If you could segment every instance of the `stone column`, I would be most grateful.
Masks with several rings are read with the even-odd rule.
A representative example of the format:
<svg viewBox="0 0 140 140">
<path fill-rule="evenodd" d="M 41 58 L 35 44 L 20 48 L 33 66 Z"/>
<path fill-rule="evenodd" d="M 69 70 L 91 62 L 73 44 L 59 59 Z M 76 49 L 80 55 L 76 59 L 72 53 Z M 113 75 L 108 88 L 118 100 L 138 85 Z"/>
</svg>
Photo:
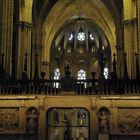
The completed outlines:
<svg viewBox="0 0 140 140">
<path fill-rule="evenodd" d="M 21 100 L 20 102 L 20 106 L 19 119 L 19 131 L 22 133 L 26 133 L 26 113 L 25 100 Z"/>
<path fill-rule="evenodd" d="M 117 102 L 114 101 L 116 100 L 112 100 L 111 103 L 111 108 L 110 106 L 111 111 L 110 118 L 110 133 L 117 133 L 118 131 L 118 122 L 117 118 L 118 120 L 117 107 Z"/>
<path fill-rule="evenodd" d="M 135 77 L 135 73 L 130 72 L 132 71 L 134 72 L 135 65 L 134 67 L 135 61 L 135 52 L 137 48 L 136 41 L 137 43 L 136 37 L 135 39 L 136 35 L 136 26 L 137 22 L 136 18 L 132 18 L 134 19 L 126 20 L 124 22 L 124 48 L 125 52 L 127 55 L 127 62 L 128 70 L 128 74 L 130 78 L 134 78 Z"/>
<path fill-rule="evenodd" d="M 117 55 L 116 59 L 117 63 L 117 74 L 118 78 L 122 78 L 123 77 L 123 73 L 124 67 L 122 66 L 124 66 L 123 62 L 124 58 L 124 41 L 123 43 L 124 39 L 124 37 L 123 33 L 124 35 L 123 30 L 124 32 L 123 26 L 121 21 L 119 22 L 121 22 L 119 26 L 118 26 L 116 30 L 117 40 L 117 47 L 116 45 Z"/>
<path fill-rule="evenodd" d="M 124 72 L 124 62 L 123 64 L 124 58 L 124 47 L 122 46 L 116 46 L 117 52 L 117 74 L 118 78 L 123 78 Z"/>
<path fill-rule="evenodd" d="M 5 6 L 5 2 L 6 1 L 2 0 L 0 2 L 1 7 L 0 10 L 0 20 L 1 18 L 0 23 L 0 56 L 3 52 L 4 40 L 3 38 L 4 34 L 4 24 L 3 26 L 4 22 L 5 15 L 4 17 L 5 11 L 4 13 Z M 0 58 L 1 59 L 1 56 Z M 0 61 L 1 63 L 1 60 Z"/>
<path fill-rule="evenodd" d="M 89 43 L 89 39 L 88 32 L 89 31 L 85 30 L 85 40 L 86 52 L 90 51 L 89 50 L 89 45 L 88 47 Z"/>
<path fill-rule="evenodd" d="M 5 56 L 4 61 L 4 67 L 7 77 L 11 76 L 12 66 L 12 43 L 13 27 L 13 14 L 14 0 L 0 0 L 0 6 L 1 4 L 0 13 L 0 56 L 3 52 Z"/>
<path fill-rule="evenodd" d="M 44 98 L 40 99 L 39 113 L 39 120 L 38 124 L 39 124 L 38 128 L 39 140 L 45 140 L 46 138 L 46 112 L 44 106 L 44 99 L 42 99 Z"/>
<path fill-rule="evenodd" d="M 23 69 L 24 63 L 24 56 L 26 52 L 28 56 L 28 60 L 27 73 L 28 78 L 30 78 L 30 74 L 31 62 L 30 63 L 31 57 L 31 39 L 32 23 L 32 10 L 33 0 L 22 0 L 20 1 L 19 2 L 19 20 L 17 24 L 18 24 L 18 40 L 17 42 L 18 46 L 17 53 L 18 51 L 17 66 L 17 77 L 19 80 L 22 76 Z"/>
<path fill-rule="evenodd" d="M 98 131 L 98 119 L 97 115 L 96 108 L 93 107 L 90 113 L 90 119 L 91 117 L 90 122 L 90 138 L 95 139 L 97 139 Z"/>
<path fill-rule="evenodd" d="M 133 61 L 133 63 L 131 68 L 133 72 L 132 72 L 131 76 L 132 78 L 136 78 L 136 62 L 135 53 L 138 52 L 138 46 L 137 39 L 138 41 L 137 36 L 137 20 L 136 17 L 132 23 L 132 41 L 133 55 L 132 53 L 133 57 L 132 55 Z"/>
<path fill-rule="evenodd" d="M 137 36 L 138 42 L 137 40 L 138 44 L 138 48 L 139 60 L 139 66 L 140 64 L 140 0 L 137 0 L 137 22 L 138 20 L 137 29 L 138 27 L 137 32 L 138 33 Z"/>
<path fill-rule="evenodd" d="M 90 138 L 93 139 L 97 139 L 98 131 L 98 120 L 97 107 L 98 99 L 96 98 L 91 97 L 90 100 L 91 98 L 91 104 L 90 117 L 90 121 L 89 119 L 90 123 L 90 129 L 89 127 L 90 131 L 89 129 L 90 133 Z"/>
<path fill-rule="evenodd" d="M 77 36 L 78 32 L 75 32 L 74 35 L 74 51 L 77 52 Z"/>
<path fill-rule="evenodd" d="M 27 73 L 28 71 L 27 75 L 29 79 L 30 77 L 31 61 L 30 62 L 31 58 L 31 38 L 32 24 L 27 22 L 19 21 L 18 26 L 18 38 L 19 36 L 18 41 L 18 58 L 17 62 L 18 60 L 17 65 L 18 63 L 17 70 L 17 77 L 18 79 L 22 77 L 22 73 L 24 68 L 23 69 L 24 63 L 24 58 L 26 52 L 28 56 L 28 57 L 27 61 L 28 59 L 27 66 L 28 64 L 27 69 Z"/>
</svg>

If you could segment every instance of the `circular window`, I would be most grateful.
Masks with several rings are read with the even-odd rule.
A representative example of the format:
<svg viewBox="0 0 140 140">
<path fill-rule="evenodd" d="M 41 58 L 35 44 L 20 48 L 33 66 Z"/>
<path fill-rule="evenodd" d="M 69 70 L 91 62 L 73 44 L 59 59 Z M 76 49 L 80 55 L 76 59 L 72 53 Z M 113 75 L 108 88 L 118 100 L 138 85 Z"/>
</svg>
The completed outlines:
<svg viewBox="0 0 140 140">
<path fill-rule="evenodd" d="M 85 39 L 85 33 L 83 32 L 79 32 L 77 36 L 77 39 L 80 41 L 84 41 Z"/>
</svg>

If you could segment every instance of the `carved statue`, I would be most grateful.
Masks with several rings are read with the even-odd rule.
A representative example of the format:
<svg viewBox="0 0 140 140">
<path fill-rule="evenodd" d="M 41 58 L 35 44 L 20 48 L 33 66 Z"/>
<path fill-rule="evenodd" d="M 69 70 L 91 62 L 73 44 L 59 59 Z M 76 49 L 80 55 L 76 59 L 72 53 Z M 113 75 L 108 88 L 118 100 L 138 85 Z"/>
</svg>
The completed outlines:
<svg viewBox="0 0 140 140">
<path fill-rule="evenodd" d="M 100 114 L 99 112 L 99 118 L 98 116 L 99 121 L 99 125 L 100 133 L 108 133 L 109 125 L 109 116 L 108 112 L 104 111 L 106 110 L 101 110 Z"/>
<path fill-rule="evenodd" d="M 37 109 L 33 108 L 27 111 L 27 128 L 29 133 L 36 133 L 37 132 L 38 122 L 38 113 Z"/>
</svg>

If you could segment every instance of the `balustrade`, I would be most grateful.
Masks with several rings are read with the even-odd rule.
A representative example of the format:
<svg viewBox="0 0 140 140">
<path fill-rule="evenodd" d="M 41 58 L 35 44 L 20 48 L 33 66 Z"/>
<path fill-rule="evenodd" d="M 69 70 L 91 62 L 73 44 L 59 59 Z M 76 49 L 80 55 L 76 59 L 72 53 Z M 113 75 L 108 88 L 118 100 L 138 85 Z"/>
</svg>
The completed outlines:
<svg viewBox="0 0 140 140">
<path fill-rule="evenodd" d="M 100 80 L 94 79 L 89 79 L 85 80 L 74 80 L 69 83 L 68 83 L 70 88 L 65 87 L 65 84 L 61 84 L 64 82 L 61 80 L 1 80 L 0 83 L 0 93 L 3 94 L 15 94 L 19 95 L 24 94 L 43 94 L 54 95 L 61 94 L 61 91 L 66 92 L 67 92 L 66 88 L 67 89 L 77 95 L 139 95 L 140 91 L 140 80 L 126 80 L 118 79 L 114 80 L 110 79 L 98 79 Z"/>
</svg>

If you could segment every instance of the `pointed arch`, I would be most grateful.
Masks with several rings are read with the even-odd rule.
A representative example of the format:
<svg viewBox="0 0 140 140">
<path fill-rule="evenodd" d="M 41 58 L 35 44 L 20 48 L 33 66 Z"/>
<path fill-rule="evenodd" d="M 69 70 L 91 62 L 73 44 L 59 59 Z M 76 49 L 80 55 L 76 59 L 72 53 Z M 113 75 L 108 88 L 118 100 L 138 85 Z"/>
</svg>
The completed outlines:
<svg viewBox="0 0 140 140">
<path fill-rule="evenodd" d="M 115 32 L 116 30 L 116 26 L 114 21 L 109 11 L 106 7 L 102 2 L 97 3 L 97 0 L 96 2 L 90 1 L 79 0 L 77 1 L 68 2 L 66 1 L 59 1 L 54 5 L 52 9 L 49 13 L 43 25 L 43 26 L 45 30 L 45 36 L 44 40 L 42 40 L 44 44 L 43 43 L 44 48 L 42 56 L 43 56 L 42 60 L 45 61 L 49 61 L 50 51 L 51 44 L 54 37 L 58 30 L 63 26 L 63 27 L 68 23 L 70 19 L 76 15 L 77 16 L 83 16 L 84 14 L 84 18 L 87 19 L 87 18 L 92 20 L 103 30 L 107 37 L 111 46 L 112 54 L 115 52 L 116 52 L 115 45 L 116 47 L 116 36 Z"/>
</svg>

